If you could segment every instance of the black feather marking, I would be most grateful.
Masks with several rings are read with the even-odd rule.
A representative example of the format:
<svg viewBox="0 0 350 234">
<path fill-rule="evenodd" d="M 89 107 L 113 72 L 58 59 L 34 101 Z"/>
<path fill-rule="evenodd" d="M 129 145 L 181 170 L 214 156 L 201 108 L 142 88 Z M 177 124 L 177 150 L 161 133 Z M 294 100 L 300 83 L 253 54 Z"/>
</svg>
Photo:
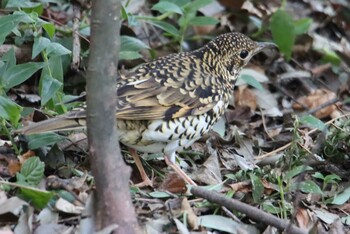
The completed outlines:
<svg viewBox="0 0 350 234">
<path fill-rule="evenodd" d="M 164 119 L 167 120 L 172 120 L 174 114 L 178 112 L 181 108 L 180 106 L 173 106 L 167 110 L 164 115 Z"/>
</svg>

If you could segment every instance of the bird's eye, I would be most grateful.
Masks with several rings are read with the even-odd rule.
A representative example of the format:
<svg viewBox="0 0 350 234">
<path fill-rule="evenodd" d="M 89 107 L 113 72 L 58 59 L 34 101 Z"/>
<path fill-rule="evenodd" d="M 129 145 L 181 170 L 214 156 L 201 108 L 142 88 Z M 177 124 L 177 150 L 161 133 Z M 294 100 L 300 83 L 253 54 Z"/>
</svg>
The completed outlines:
<svg viewBox="0 0 350 234">
<path fill-rule="evenodd" d="M 246 59 L 248 57 L 249 53 L 247 50 L 242 50 L 239 55 L 241 59 Z"/>
</svg>

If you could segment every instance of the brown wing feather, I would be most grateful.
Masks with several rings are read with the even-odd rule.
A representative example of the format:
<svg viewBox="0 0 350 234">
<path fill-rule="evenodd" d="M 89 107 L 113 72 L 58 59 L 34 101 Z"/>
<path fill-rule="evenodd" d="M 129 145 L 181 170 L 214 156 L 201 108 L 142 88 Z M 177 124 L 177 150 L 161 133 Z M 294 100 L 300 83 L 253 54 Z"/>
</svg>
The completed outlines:
<svg viewBox="0 0 350 234">
<path fill-rule="evenodd" d="M 203 70 L 205 64 L 201 64 L 200 60 L 194 56 L 184 55 L 179 54 L 173 57 L 169 56 L 166 60 L 157 60 L 142 66 L 130 74 L 122 78 L 122 84 L 117 89 L 118 102 L 116 115 L 118 119 L 137 120 L 171 119 L 191 115 L 198 115 L 209 111 L 217 102 L 212 99 L 207 97 L 213 94 L 211 89 L 203 89 L 204 79 L 210 79 L 209 69 Z"/>
</svg>

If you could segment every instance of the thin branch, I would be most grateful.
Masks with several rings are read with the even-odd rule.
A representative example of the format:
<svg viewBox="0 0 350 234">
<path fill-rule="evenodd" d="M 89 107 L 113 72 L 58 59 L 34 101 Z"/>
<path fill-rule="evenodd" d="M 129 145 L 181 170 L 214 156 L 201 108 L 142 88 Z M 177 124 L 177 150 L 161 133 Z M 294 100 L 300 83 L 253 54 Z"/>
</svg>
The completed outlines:
<svg viewBox="0 0 350 234">
<path fill-rule="evenodd" d="M 230 199 L 219 193 L 212 191 L 207 190 L 199 187 L 191 187 L 191 193 L 196 196 L 204 198 L 212 202 L 216 203 L 229 209 L 237 211 L 246 214 L 250 218 L 255 221 L 260 222 L 273 226 L 282 231 L 284 230 L 290 234 L 306 234 L 309 232 L 302 229 L 292 224 L 287 220 L 280 219 L 255 207 L 249 205 L 234 199 Z"/>
</svg>

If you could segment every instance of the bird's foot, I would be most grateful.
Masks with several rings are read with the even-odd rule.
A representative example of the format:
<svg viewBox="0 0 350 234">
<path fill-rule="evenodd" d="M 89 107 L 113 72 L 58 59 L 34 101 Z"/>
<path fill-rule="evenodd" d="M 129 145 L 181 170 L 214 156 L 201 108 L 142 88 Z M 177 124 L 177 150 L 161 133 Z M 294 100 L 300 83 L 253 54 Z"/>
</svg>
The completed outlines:
<svg viewBox="0 0 350 234">
<path fill-rule="evenodd" d="M 139 183 L 133 185 L 136 187 L 141 188 L 148 187 L 152 187 L 153 189 L 153 180 L 152 180 L 147 177 L 148 178 L 143 179 L 143 181 Z"/>
<path fill-rule="evenodd" d="M 183 180 L 184 178 L 184 181 L 191 185 L 196 186 L 198 185 L 182 170 L 176 163 L 175 163 L 165 155 L 165 160 L 166 164 L 172 168 Z"/>
</svg>

